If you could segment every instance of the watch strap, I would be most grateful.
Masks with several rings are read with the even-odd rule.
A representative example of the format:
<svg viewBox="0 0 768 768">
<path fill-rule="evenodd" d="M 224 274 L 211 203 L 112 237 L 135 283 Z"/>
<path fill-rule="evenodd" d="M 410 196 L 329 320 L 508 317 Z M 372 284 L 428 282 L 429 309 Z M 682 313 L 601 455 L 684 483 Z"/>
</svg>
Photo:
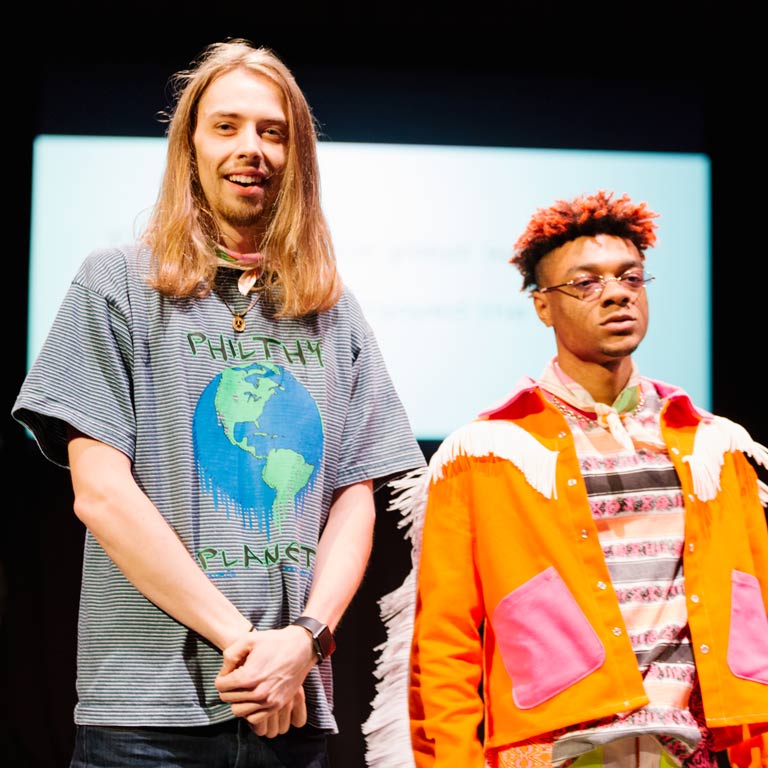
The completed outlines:
<svg viewBox="0 0 768 768">
<path fill-rule="evenodd" d="M 309 633 L 312 638 L 314 649 L 319 661 L 323 661 L 332 654 L 336 646 L 334 637 L 327 625 L 309 616 L 301 616 L 292 622 L 293 625 L 301 626 Z"/>
</svg>

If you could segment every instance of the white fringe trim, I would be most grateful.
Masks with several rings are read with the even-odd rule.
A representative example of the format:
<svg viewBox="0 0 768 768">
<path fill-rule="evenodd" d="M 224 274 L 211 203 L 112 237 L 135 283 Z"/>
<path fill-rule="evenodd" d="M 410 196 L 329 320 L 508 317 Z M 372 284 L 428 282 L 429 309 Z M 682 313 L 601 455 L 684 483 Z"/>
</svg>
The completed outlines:
<svg viewBox="0 0 768 768">
<path fill-rule="evenodd" d="M 361 725 L 366 742 L 366 765 L 372 768 L 415 768 L 411 745 L 408 694 L 411 643 L 415 610 L 416 578 L 421 541 L 421 534 L 429 481 L 428 468 L 420 468 L 390 482 L 393 493 L 388 509 L 400 511 L 401 517 L 397 527 L 407 527 L 405 538 L 412 538 L 412 568 L 400 587 L 379 599 L 380 612 L 387 634 L 387 641 L 373 649 L 379 653 L 374 673 L 377 681 L 370 717 Z"/>
<path fill-rule="evenodd" d="M 692 455 L 683 457 L 683 461 L 690 465 L 695 495 L 702 501 L 709 501 L 715 498 L 720 489 L 720 475 L 726 451 L 740 451 L 751 457 L 762 466 L 768 468 L 768 448 L 753 440 L 744 427 L 723 417 L 717 416 L 699 423 L 696 433 Z M 758 479 L 758 494 L 763 506 L 768 506 L 768 486 Z"/>
<path fill-rule="evenodd" d="M 511 462 L 523 473 L 528 483 L 547 498 L 556 499 L 556 465 L 559 452 L 549 450 L 527 431 L 512 422 L 488 420 L 471 422 L 455 431 L 443 442 L 434 455 L 430 464 L 430 480 L 441 479 L 443 467 L 459 455 L 474 456 L 484 456 L 493 455 Z"/>
</svg>

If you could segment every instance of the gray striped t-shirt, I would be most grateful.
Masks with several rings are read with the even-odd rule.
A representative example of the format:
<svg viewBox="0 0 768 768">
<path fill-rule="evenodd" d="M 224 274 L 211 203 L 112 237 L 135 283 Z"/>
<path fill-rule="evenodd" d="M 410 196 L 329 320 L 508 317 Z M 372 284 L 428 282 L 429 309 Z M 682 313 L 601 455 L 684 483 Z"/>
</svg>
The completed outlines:
<svg viewBox="0 0 768 768">
<path fill-rule="evenodd" d="M 233 331 L 231 310 L 243 311 L 251 301 L 237 292 L 237 270 L 220 270 L 217 290 L 202 299 L 171 299 L 148 287 L 149 252 L 137 245 L 91 252 L 76 274 L 40 352 L 22 386 L 11 414 L 30 429 L 47 459 L 66 467 L 66 424 L 125 453 L 132 461 L 135 479 L 177 533 L 208 577 L 260 629 L 282 627 L 302 613 L 312 580 L 317 545 L 335 489 L 370 478 L 380 482 L 425 462 L 389 375 L 374 336 L 354 296 L 347 290 L 333 309 L 304 318 L 275 320 L 259 301 L 247 314 L 243 333 Z M 111 725 L 199 725 L 231 719 L 230 707 L 220 700 L 213 681 L 222 664 L 220 651 L 154 606 L 127 581 L 90 534 L 86 535 L 79 619 L 76 723 Z M 331 665 L 328 661 L 312 669 L 306 684 L 309 723 L 335 733 Z"/>
</svg>

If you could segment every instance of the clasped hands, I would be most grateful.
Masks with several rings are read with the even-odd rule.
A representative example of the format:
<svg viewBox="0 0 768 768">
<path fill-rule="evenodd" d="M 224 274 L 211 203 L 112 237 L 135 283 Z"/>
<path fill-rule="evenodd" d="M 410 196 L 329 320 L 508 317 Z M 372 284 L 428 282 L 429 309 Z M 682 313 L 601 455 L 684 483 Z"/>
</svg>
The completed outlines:
<svg viewBox="0 0 768 768">
<path fill-rule="evenodd" d="M 234 715 L 245 718 L 256 735 L 272 738 L 287 731 L 291 725 L 298 727 L 305 725 L 307 718 L 303 681 L 317 660 L 308 634 L 302 627 L 291 625 L 281 629 L 248 632 L 224 650 L 222 666 L 215 683 L 221 699 L 229 704 Z"/>
</svg>

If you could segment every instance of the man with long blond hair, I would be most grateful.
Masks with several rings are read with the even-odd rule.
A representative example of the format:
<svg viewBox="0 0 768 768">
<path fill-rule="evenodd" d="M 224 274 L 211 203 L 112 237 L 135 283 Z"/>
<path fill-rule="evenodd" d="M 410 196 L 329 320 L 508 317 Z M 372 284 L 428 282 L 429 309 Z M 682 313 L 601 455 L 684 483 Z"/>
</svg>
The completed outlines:
<svg viewBox="0 0 768 768">
<path fill-rule="evenodd" d="M 415 471 L 394 501 L 413 523 L 414 571 L 387 603 L 402 609 L 388 616 L 390 634 L 381 663 L 408 670 L 379 691 L 369 746 L 371 768 L 519 768 L 538 765 L 565 768 L 716 768 L 727 754 L 733 766 L 763 768 L 768 758 L 768 538 L 764 508 L 768 494 L 756 471 L 768 465 L 768 449 L 753 440 L 743 427 L 695 406 L 681 388 L 642 376 L 632 356 L 647 333 L 652 276 L 646 269 L 646 251 L 656 243 L 656 213 L 628 196 L 599 191 L 536 210 L 518 241 L 512 258 L 539 318 L 553 332 L 556 352 L 537 378 L 524 377 L 503 400 L 448 436 L 431 458 L 428 472 Z"/>
<path fill-rule="evenodd" d="M 159 195 L 145 230 L 135 243 L 91 252 L 75 275 L 48 337 L 22 385 L 12 415 L 33 432 L 45 457 L 71 471 L 75 512 L 86 528 L 78 640 L 75 768 L 99 768 L 107 765 L 320 768 L 328 765 L 327 736 L 335 732 L 331 659 L 334 631 L 361 582 L 371 550 L 374 518 L 373 485 L 425 464 L 362 308 L 338 275 L 332 239 L 321 207 L 314 118 L 294 76 L 274 52 L 237 38 L 208 46 L 192 66 L 173 77 L 175 103 L 168 118 L 167 161 Z"/>
</svg>

